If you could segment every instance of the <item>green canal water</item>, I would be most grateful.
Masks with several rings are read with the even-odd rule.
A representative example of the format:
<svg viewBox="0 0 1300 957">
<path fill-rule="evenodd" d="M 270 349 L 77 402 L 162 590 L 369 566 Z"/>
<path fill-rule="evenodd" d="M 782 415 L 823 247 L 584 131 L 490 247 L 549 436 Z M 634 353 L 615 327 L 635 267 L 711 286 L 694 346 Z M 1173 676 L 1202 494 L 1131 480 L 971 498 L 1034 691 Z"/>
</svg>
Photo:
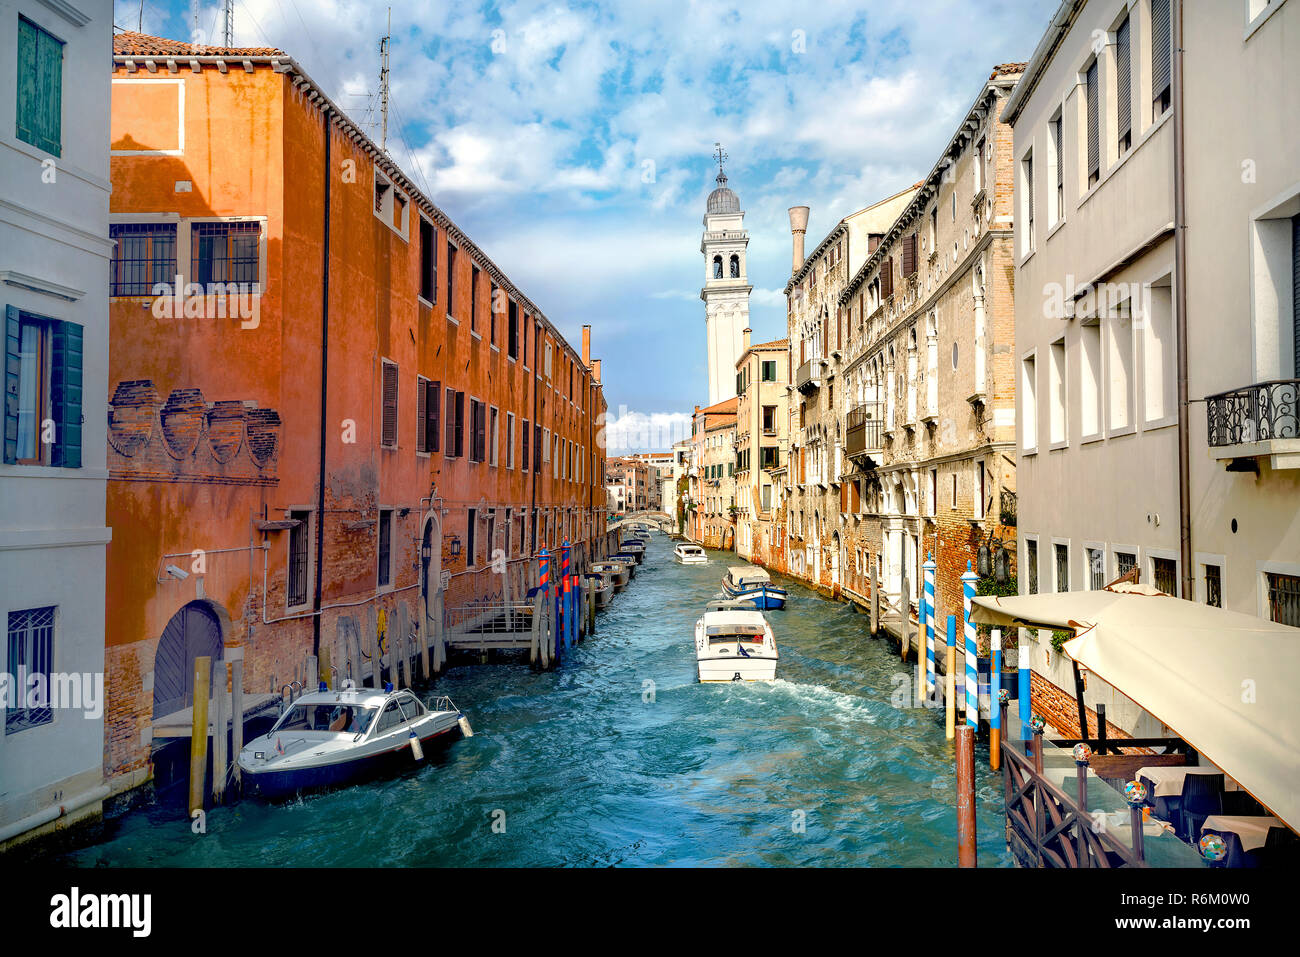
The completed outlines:
<svg viewBox="0 0 1300 957">
<path fill-rule="evenodd" d="M 400 776 L 275 806 L 245 800 L 207 813 L 207 834 L 194 835 L 181 807 L 160 801 L 106 823 L 101 842 L 65 856 L 64 863 L 85 866 L 647 866 L 735 865 L 956 866 L 955 764 L 939 712 L 892 706 L 889 700 L 908 671 L 888 643 L 867 638 L 867 617 L 786 580 L 792 596 L 785 610 L 769 612 L 782 656 L 772 685 L 700 685 L 695 678 L 693 624 L 718 587 L 729 556 L 712 552 L 707 566 L 677 566 L 668 539 L 657 533 L 631 583 L 598 618 L 597 632 L 571 651 L 557 671 L 535 674 L 526 663 L 456 663 L 427 693 L 450 695 L 470 718 L 475 734 L 431 756 L 424 766 Z M 976 754 L 979 866 L 1012 866 L 1003 841 L 1000 780 L 989 772 L 986 744 Z"/>
</svg>

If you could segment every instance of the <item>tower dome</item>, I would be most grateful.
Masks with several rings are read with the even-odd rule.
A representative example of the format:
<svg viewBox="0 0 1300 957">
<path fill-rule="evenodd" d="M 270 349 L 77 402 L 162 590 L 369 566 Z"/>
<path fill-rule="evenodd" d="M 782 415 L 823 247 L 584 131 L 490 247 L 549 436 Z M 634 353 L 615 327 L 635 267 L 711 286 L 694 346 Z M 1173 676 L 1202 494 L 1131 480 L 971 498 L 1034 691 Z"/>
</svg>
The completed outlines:
<svg viewBox="0 0 1300 957">
<path fill-rule="evenodd" d="M 717 213 L 740 213 L 739 199 L 736 193 L 727 187 L 727 176 L 720 170 L 716 180 L 717 188 L 709 194 L 705 211 L 710 214 Z"/>
</svg>

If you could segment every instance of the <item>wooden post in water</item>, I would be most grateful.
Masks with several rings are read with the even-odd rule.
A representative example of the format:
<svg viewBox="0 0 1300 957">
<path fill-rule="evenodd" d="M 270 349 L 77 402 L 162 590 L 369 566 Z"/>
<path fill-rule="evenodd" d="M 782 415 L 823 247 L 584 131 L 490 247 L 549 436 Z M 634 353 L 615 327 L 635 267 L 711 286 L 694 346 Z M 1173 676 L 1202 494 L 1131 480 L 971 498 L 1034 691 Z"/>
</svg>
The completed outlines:
<svg viewBox="0 0 1300 957">
<path fill-rule="evenodd" d="M 990 738 L 990 768 L 996 771 L 1000 765 L 1000 746 L 1002 722 L 1002 710 L 999 702 L 1001 686 L 1001 630 L 995 627 L 991 632 L 990 649 L 992 658 L 990 672 L 989 696 Z"/>
<path fill-rule="evenodd" d="M 397 615 L 398 631 L 401 647 L 401 663 L 405 687 L 413 687 L 413 658 L 409 630 L 409 615 L 406 603 L 402 600 L 397 607 Z"/>
<path fill-rule="evenodd" d="M 241 784 L 241 774 L 238 761 L 244 743 L 243 734 L 244 730 L 243 675 L 243 647 L 238 647 L 227 650 L 230 657 L 231 680 L 232 750 L 232 768 L 233 780 L 237 787 Z M 316 668 L 316 660 L 313 656 L 309 661 L 310 669 L 314 676 Z"/>
<path fill-rule="evenodd" d="M 211 684 L 211 659 L 207 656 L 199 656 L 194 661 L 192 724 L 188 805 L 190 814 L 205 807 L 205 791 L 208 750 L 208 709 Z"/>
<path fill-rule="evenodd" d="M 901 627 L 901 643 L 900 652 L 902 661 L 906 662 L 908 653 L 910 625 L 910 603 L 908 593 L 908 584 L 907 571 L 905 562 L 900 570 L 900 586 L 899 603 Z"/>
<path fill-rule="evenodd" d="M 947 740 L 953 740 L 955 735 L 956 713 L 955 661 L 956 615 L 950 614 L 947 620 L 946 670 L 944 686 L 945 690 L 945 722 L 946 736 Z"/>
<path fill-rule="evenodd" d="M 875 569 L 873 567 L 869 569 L 871 594 L 870 615 L 870 629 L 872 637 L 878 636 L 879 631 L 879 618 L 880 614 L 879 589 Z"/>
<path fill-rule="evenodd" d="M 226 682 L 227 666 L 223 660 L 217 660 L 214 672 L 214 689 L 212 723 L 212 756 L 213 760 L 212 795 L 215 804 L 220 804 L 224 801 L 225 781 L 228 767 L 227 754 L 227 745 Z"/>
<path fill-rule="evenodd" d="M 973 868 L 977 866 L 976 842 L 974 743 L 975 729 L 968 724 L 964 724 L 957 732 L 956 763 L 959 868 Z"/>
<path fill-rule="evenodd" d="M 427 616 L 424 603 L 420 604 L 420 619 L 416 623 L 416 632 L 420 656 L 422 677 L 426 682 L 431 678 L 430 668 L 429 645 L 427 623 Z"/>
<path fill-rule="evenodd" d="M 1083 868 L 1089 867 L 1089 859 L 1085 828 L 1089 826 L 1087 796 L 1087 783 L 1088 761 L 1086 755 L 1087 744 L 1075 748 L 1076 771 L 1077 779 L 1077 798 L 1081 816 L 1077 824 L 1079 828 L 1076 849 L 1079 859 L 1078 867 Z"/>
<path fill-rule="evenodd" d="M 325 683 L 327 687 L 332 689 L 334 685 L 333 677 L 331 673 L 331 651 L 328 645 L 322 643 L 319 656 L 319 680 Z"/>
<path fill-rule="evenodd" d="M 306 675 L 304 681 L 304 689 L 309 692 L 317 690 L 318 686 L 318 660 L 317 656 L 307 656 L 305 665 Z M 233 662 L 232 660 L 232 683 L 233 681 Z"/>
<path fill-rule="evenodd" d="M 1004 728 L 1008 727 L 1008 704 L 1001 701 L 1001 694 L 999 694 L 999 700 L 997 704 L 1000 713 L 1001 725 Z M 1001 761 L 1000 758 L 1000 735 L 999 737 L 999 746 L 996 752 L 996 757 L 992 758 L 993 762 L 993 769 L 996 770 L 1000 768 Z"/>
</svg>

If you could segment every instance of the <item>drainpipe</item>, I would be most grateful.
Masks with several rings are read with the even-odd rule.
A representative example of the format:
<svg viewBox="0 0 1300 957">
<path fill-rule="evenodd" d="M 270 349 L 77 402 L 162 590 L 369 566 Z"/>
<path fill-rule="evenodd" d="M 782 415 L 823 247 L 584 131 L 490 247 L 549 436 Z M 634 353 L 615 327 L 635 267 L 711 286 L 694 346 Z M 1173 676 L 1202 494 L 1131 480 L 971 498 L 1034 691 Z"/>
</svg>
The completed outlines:
<svg viewBox="0 0 1300 957">
<path fill-rule="evenodd" d="M 316 520 L 316 559 L 313 614 L 313 655 L 319 657 L 321 641 L 321 607 L 323 586 L 326 455 L 328 355 L 330 252 L 331 170 L 331 122 L 329 110 L 323 110 L 325 145 L 324 170 L 324 200 L 322 274 L 322 327 L 321 350 L 318 485 Z"/>
<path fill-rule="evenodd" d="M 1183 23 L 1183 0 L 1174 0 L 1172 7 L 1173 47 L 1172 80 L 1172 96 L 1174 139 L 1174 193 L 1175 259 L 1174 284 L 1177 361 L 1179 517 L 1182 596 L 1191 601 L 1194 595 L 1193 559 L 1190 507 L 1190 437 L 1189 432 L 1187 306 L 1186 201 Z"/>
</svg>

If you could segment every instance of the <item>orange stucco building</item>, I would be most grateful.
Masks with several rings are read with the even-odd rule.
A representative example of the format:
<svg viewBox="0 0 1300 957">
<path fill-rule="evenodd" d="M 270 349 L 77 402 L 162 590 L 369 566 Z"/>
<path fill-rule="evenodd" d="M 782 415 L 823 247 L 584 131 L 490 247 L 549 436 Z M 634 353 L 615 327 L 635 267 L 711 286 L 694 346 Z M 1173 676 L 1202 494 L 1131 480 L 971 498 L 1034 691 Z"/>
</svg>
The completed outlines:
<svg viewBox="0 0 1300 957">
<path fill-rule="evenodd" d="M 586 555 L 604 533 L 606 503 L 598 436 L 605 404 L 585 328 L 582 353 L 571 347 L 536 305 L 316 87 L 289 56 L 275 49 L 216 50 L 128 32 L 114 36 L 111 136 L 111 229 L 108 523 L 114 531 L 108 562 L 106 775 L 118 791 L 148 778 L 156 731 L 193 701 L 189 664 L 197 654 L 242 658 L 245 693 L 268 694 L 305 674 L 307 656 L 334 647 L 346 629 L 437 630 L 445 609 L 492 596 L 519 596 L 535 570 L 535 551 L 570 538 Z"/>
</svg>

